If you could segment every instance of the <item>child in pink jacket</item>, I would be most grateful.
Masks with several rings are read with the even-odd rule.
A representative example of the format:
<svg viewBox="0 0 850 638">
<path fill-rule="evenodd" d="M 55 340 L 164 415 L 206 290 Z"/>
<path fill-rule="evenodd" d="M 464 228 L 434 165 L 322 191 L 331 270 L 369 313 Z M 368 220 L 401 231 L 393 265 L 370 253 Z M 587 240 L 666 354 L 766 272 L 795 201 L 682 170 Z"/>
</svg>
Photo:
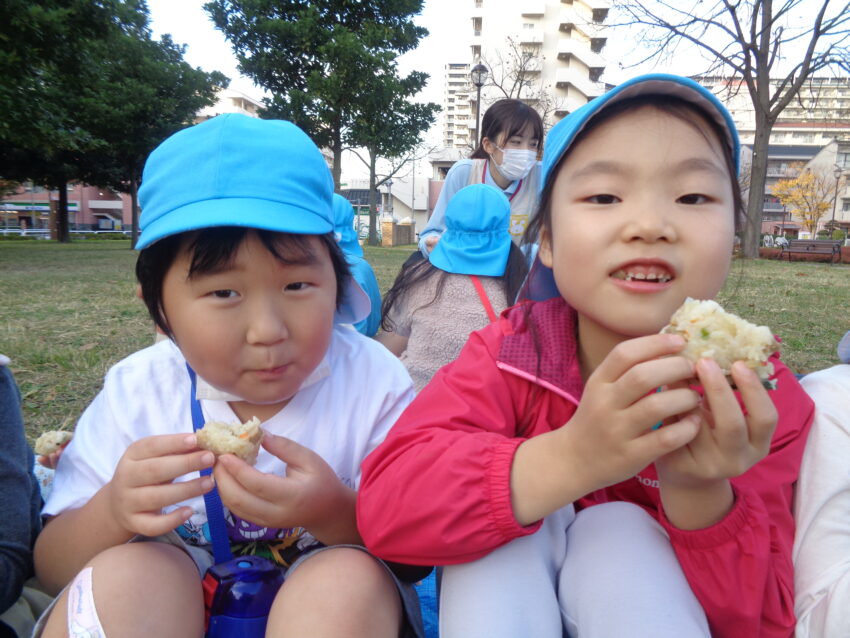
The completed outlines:
<svg viewBox="0 0 850 638">
<path fill-rule="evenodd" d="M 731 116 L 710 92 L 686 78 L 651 74 L 628 81 L 570 115 L 552 129 L 546 141 L 540 211 L 530 231 L 539 237 L 539 252 L 528 283 L 530 300 L 507 310 L 498 321 L 472 335 L 457 361 L 443 368 L 404 413 L 384 443 L 364 461 L 357 522 L 368 548 L 382 558 L 400 562 L 444 565 L 441 599 L 441 636 L 641 636 L 791 637 L 794 629 L 792 492 L 813 411 L 812 404 L 788 369 L 774 356 L 776 390 L 767 391 L 753 371 L 738 361 L 730 372 L 735 388 L 713 360 L 690 361 L 679 355 L 685 341 L 659 332 L 686 298 L 711 299 L 722 289 L 743 207 L 737 182 L 739 143 Z"/>
</svg>

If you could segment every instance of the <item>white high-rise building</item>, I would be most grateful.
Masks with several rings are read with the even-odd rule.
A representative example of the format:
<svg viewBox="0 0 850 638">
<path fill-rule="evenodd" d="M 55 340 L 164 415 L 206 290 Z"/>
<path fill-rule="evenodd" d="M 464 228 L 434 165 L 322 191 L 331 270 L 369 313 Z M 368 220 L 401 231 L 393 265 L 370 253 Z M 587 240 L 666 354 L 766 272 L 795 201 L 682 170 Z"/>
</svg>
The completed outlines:
<svg viewBox="0 0 850 638">
<path fill-rule="evenodd" d="M 543 116 L 547 127 L 606 90 L 606 85 L 598 80 L 606 67 L 601 53 L 606 41 L 605 22 L 610 5 L 608 0 L 461 0 L 470 5 L 469 60 L 447 63 L 443 111 L 443 143 L 446 148 L 467 149 L 474 147 L 477 140 L 477 89 L 470 81 L 470 70 L 480 62 L 488 68 L 488 78 L 481 91 L 482 115 L 491 102 L 506 97 L 519 98 L 534 106 Z"/>
</svg>

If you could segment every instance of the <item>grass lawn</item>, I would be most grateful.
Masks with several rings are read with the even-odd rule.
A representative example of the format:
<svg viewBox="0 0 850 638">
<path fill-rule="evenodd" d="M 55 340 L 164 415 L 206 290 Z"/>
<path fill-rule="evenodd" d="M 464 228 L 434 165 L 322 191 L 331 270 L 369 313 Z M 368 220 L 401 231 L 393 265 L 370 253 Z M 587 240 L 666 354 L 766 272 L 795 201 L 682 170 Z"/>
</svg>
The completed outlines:
<svg viewBox="0 0 850 638">
<path fill-rule="evenodd" d="M 134 254 L 127 241 L 78 241 L 65 246 L 46 241 L 0 241 L 0 352 L 9 356 L 23 397 L 25 423 L 32 438 L 45 429 L 71 428 L 82 410 L 94 397 L 109 366 L 130 353 L 152 343 L 154 332 L 143 305 L 135 296 Z M 784 360 L 797 371 L 806 372 L 836 364 L 835 343 L 850 327 L 850 266 L 796 262 L 760 261 L 736 262 L 719 300 L 726 307 L 752 321 L 768 325 L 784 339 Z M 405 259 L 414 251 L 414 246 L 390 248 L 365 248 L 365 257 L 373 265 L 383 292 L 387 290 Z"/>
</svg>

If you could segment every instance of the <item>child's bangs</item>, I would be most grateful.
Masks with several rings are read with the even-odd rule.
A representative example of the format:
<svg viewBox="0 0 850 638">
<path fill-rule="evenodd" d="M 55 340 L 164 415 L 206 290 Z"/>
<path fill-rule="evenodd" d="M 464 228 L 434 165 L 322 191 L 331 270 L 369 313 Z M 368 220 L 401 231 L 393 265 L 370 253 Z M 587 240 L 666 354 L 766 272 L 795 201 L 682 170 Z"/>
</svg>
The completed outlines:
<svg viewBox="0 0 850 638">
<path fill-rule="evenodd" d="M 186 246 L 192 257 L 188 277 L 221 271 L 232 267 L 235 257 L 248 232 L 255 232 L 266 249 L 284 265 L 312 264 L 319 260 L 315 244 L 310 241 L 310 235 L 289 234 L 238 227 L 220 227 L 201 230 L 186 239 Z"/>
</svg>

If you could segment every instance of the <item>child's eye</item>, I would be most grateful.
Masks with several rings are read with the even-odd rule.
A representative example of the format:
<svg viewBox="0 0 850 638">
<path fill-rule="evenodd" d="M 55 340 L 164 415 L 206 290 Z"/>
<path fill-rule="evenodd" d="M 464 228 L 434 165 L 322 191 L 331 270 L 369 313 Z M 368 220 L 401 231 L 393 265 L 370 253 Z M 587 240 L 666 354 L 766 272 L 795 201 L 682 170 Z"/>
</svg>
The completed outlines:
<svg viewBox="0 0 850 638">
<path fill-rule="evenodd" d="M 212 292 L 213 296 L 220 299 L 227 299 L 235 297 L 237 293 L 233 290 L 229 289 L 219 289 L 221 290 L 216 290 Z"/>
<path fill-rule="evenodd" d="M 688 194 L 678 198 L 677 202 L 688 205 L 694 205 L 707 203 L 710 199 L 706 196 L 701 194 L 694 193 L 692 194 Z"/>
<path fill-rule="evenodd" d="M 310 284 L 306 282 L 296 282 L 285 285 L 285 290 L 292 291 L 299 291 L 304 290 L 308 288 Z"/>
<path fill-rule="evenodd" d="M 616 196 L 608 194 L 597 194 L 599 195 L 594 195 L 587 198 L 586 201 L 595 204 L 611 204 L 616 203 L 620 201 Z"/>
</svg>

